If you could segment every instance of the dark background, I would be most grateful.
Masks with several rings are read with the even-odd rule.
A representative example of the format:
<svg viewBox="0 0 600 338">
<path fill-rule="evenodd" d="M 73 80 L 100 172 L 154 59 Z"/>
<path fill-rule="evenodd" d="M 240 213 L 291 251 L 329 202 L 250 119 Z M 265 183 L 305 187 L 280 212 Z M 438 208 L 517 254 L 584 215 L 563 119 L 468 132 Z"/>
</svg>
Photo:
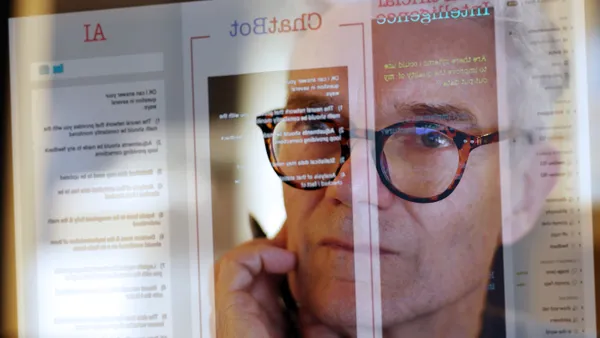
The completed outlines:
<svg viewBox="0 0 600 338">
<path fill-rule="evenodd" d="M 240 186 L 235 184 L 235 180 L 243 178 L 236 165 L 243 164 L 240 160 L 241 142 L 249 142 L 244 140 L 230 141 L 222 141 L 220 137 L 238 135 L 243 134 L 243 125 L 247 119 L 219 119 L 219 114 L 234 112 L 246 112 L 236 98 L 242 97 L 243 92 L 242 79 L 243 75 L 230 75 L 232 76 L 208 77 L 209 116 L 210 156 L 212 200 L 212 219 L 213 225 L 218 225 L 219 229 L 213 229 L 213 240 L 214 256 L 216 260 L 225 252 L 236 246 L 235 239 L 231 234 L 239 233 L 240 229 L 236 215 L 241 207 L 236 198 L 240 193 Z"/>
<path fill-rule="evenodd" d="M 14 259 L 14 244 L 12 239 L 14 234 L 12 218 L 12 173 L 9 167 L 10 163 L 10 107 L 8 102 L 9 90 L 8 29 L 8 18 L 13 4 L 6 0 L 1 2 L 2 24 L 0 24 L 1 46 L 1 64 L 3 77 L 0 82 L 0 112 L 2 120 L 0 124 L 0 160 L 0 177 L 2 181 L 1 185 L 3 192 L 0 196 L 0 220 L 2 220 L 2 231 L 0 231 L 0 242 L 2 258 L 0 262 L 0 272 L 2 277 L 0 281 L 0 336 L 5 337 L 16 337 L 16 298 L 14 294 L 14 263 L 10 262 Z"/>
</svg>

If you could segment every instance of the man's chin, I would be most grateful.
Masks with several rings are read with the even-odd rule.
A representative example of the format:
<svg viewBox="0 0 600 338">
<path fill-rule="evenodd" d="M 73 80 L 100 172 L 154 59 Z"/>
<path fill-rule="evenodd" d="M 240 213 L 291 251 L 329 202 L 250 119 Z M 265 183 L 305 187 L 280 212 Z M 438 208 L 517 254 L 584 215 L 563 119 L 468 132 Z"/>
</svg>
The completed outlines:
<svg viewBox="0 0 600 338">
<path fill-rule="evenodd" d="M 413 319 L 415 315 L 414 310 L 390 300 L 382 299 L 382 317 L 378 319 L 373 318 L 372 305 L 373 297 L 370 286 L 363 283 L 337 279 L 331 279 L 326 282 L 314 284 L 314 287 L 302 291 L 306 295 L 305 302 L 302 304 L 305 310 L 325 325 L 340 332 L 353 332 L 357 330 L 371 330 L 375 320 L 384 327 L 388 327 L 404 321 Z M 391 311 L 386 313 L 386 309 Z M 360 304 L 361 300 L 364 304 Z"/>
<path fill-rule="evenodd" d="M 325 324 L 332 327 L 343 327 L 347 328 L 356 326 L 356 284 L 353 280 L 336 278 L 322 279 L 317 282 L 310 285 L 303 293 L 308 301 L 306 305 L 308 310 L 316 317 Z"/>
<path fill-rule="evenodd" d="M 313 284 L 308 288 L 301 290 L 304 295 L 302 305 L 306 310 L 324 324 L 341 332 L 350 332 L 356 330 L 371 328 L 374 319 L 384 327 L 388 327 L 403 322 L 412 320 L 421 313 L 426 312 L 427 307 L 423 305 L 419 306 L 414 298 L 409 296 L 403 296 L 404 302 L 398 302 L 394 299 L 380 298 L 381 304 L 382 317 L 378 319 L 373 318 L 372 306 L 373 298 L 372 290 L 369 284 L 348 280 L 334 278 L 329 280 Z"/>
<path fill-rule="evenodd" d="M 326 325 L 331 327 L 344 328 L 353 328 L 373 325 L 372 318 L 372 304 L 366 304 L 373 301 L 373 292 L 380 291 L 382 296 L 391 296 L 388 302 L 392 299 L 411 299 L 410 291 L 414 291 L 414 280 L 405 278 L 397 278 L 396 275 L 409 276 L 415 276 L 413 262 L 396 256 L 385 255 L 380 258 L 383 272 L 390 269 L 394 271 L 393 278 L 383 274 L 381 283 L 378 287 L 372 288 L 370 270 L 362 271 L 357 271 L 354 263 L 361 263 L 360 260 L 370 258 L 366 255 L 349 253 L 342 250 L 336 250 L 328 248 L 319 248 L 303 259 L 297 271 L 291 274 L 289 280 L 292 293 L 302 307 Z M 402 317 L 410 317 L 413 311 L 402 307 L 392 306 L 396 311 L 403 310 L 390 317 L 388 313 L 383 319 L 385 323 L 397 320 L 398 315 Z M 357 306 L 359 311 L 365 311 L 365 313 L 357 313 Z M 370 264 L 366 260 L 362 266 Z M 409 305 L 415 302 L 413 298 L 411 303 L 403 303 Z M 385 303 L 387 299 L 380 299 Z M 391 280 L 395 281 L 390 285 Z"/>
<path fill-rule="evenodd" d="M 362 327 L 369 327 L 373 326 L 372 309 L 372 304 L 366 304 L 373 301 L 372 289 L 369 283 L 325 273 L 300 276 L 295 272 L 289 279 L 293 294 L 303 309 L 327 326 L 344 331 L 352 330 Z M 396 289 L 391 299 L 381 299 L 383 312 L 390 309 L 390 313 L 385 313 L 381 320 L 384 327 L 388 325 L 399 321 L 413 319 L 416 311 L 410 305 L 416 306 L 414 297 L 405 294 L 399 295 Z M 382 285 L 382 291 L 384 295 L 391 296 L 386 286 Z M 400 304 L 394 301 L 398 298 L 406 300 Z M 412 291 L 411 287 L 404 291 Z M 357 311 L 366 311 L 358 314 Z M 361 301 L 366 303 L 361 306 Z M 357 296 L 360 301 L 357 303 Z"/>
</svg>

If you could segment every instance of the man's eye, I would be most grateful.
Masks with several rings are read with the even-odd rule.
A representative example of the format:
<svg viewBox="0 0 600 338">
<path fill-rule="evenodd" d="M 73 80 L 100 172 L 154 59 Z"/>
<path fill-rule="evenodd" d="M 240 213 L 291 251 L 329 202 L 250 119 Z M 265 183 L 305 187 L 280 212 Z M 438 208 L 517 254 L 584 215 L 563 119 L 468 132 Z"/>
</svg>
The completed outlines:
<svg viewBox="0 0 600 338">
<path fill-rule="evenodd" d="M 318 130 L 329 129 L 328 125 L 322 122 L 318 121 L 305 121 L 303 122 L 299 122 L 294 124 L 292 129 L 295 131 L 311 131 Z"/>
<path fill-rule="evenodd" d="M 421 144 L 426 147 L 431 149 L 444 148 L 452 145 L 453 141 L 448 137 L 444 134 L 436 131 L 431 131 L 423 134 L 418 138 Z"/>
<path fill-rule="evenodd" d="M 304 122 L 303 125 L 304 125 L 303 129 L 306 130 L 311 130 L 326 129 L 327 127 L 324 123 L 316 121 L 317 122 Z"/>
</svg>

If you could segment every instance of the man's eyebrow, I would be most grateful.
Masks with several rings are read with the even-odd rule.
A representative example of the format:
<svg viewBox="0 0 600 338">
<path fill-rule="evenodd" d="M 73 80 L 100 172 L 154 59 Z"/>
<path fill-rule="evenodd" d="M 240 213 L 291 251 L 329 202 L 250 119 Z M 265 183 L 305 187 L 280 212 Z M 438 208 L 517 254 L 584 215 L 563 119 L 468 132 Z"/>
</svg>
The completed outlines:
<svg viewBox="0 0 600 338">
<path fill-rule="evenodd" d="M 424 121 L 437 122 L 443 124 L 447 124 L 451 123 L 464 125 L 463 128 L 467 128 L 473 130 L 480 130 L 477 117 L 467 108 L 451 104 L 411 103 L 397 103 L 393 105 L 393 112 L 385 108 L 386 115 L 401 116 L 401 121 Z M 339 104 L 333 98 L 321 95 L 309 93 L 292 93 L 288 98 L 286 108 L 297 108 L 318 107 Z M 349 122 L 347 117 L 342 115 L 341 119 Z"/>
<path fill-rule="evenodd" d="M 477 117 L 468 109 L 463 107 L 459 107 L 451 104 L 442 104 L 412 103 L 410 104 L 404 103 L 394 105 L 394 110 L 396 114 L 400 114 L 404 120 L 420 120 L 433 121 L 443 123 L 457 122 L 460 123 L 467 123 L 469 128 L 479 128 Z"/>
<path fill-rule="evenodd" d="M 289 94 L 286 104 L 286 108 L 297 108 L 318 107 L 322 107 L 334 104 L 335 102 L 330 98 L 323 95 L 299 93 Z"/>
</svg>

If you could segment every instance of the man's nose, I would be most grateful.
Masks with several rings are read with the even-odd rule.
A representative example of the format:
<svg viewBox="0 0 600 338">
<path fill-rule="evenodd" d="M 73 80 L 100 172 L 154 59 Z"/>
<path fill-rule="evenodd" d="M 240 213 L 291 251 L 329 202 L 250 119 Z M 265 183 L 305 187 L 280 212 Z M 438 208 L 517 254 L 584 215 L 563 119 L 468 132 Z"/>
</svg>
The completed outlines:
<svg viewBox="0 0 600 338">
<path fill-rule="evenodd" d="M 385 186 L 378 175 L 374 160 L 374 152 L 373 141 L 364 140 L 352 140 L 350 157 L 342 166 L 332 185 L 327 188 L 326 197 L 333 198 L 352 208 L 352 203 L 367 203 L 378 207 L 378 209 L 386 209 L 390 207 L 395 197 Z"/>
</svg>

